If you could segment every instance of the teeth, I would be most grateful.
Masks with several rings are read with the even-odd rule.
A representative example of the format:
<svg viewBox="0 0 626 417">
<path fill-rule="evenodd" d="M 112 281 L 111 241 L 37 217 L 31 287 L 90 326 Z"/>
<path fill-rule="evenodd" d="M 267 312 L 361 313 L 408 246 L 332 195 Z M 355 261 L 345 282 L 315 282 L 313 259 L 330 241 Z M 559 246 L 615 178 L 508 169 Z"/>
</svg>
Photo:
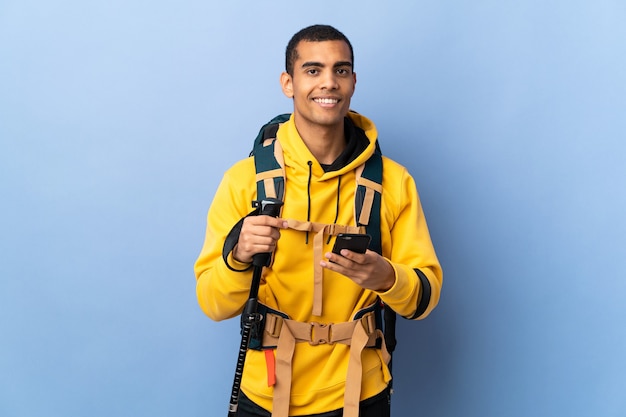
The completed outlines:
<svg viewBox="0 0 626 417">
<path fill-rule="evenodd" d="M 322 98 L 318 98 L 313 101 L 324 104 L 335 104 L 339 101 L 336 99 Z"/>
</svg>

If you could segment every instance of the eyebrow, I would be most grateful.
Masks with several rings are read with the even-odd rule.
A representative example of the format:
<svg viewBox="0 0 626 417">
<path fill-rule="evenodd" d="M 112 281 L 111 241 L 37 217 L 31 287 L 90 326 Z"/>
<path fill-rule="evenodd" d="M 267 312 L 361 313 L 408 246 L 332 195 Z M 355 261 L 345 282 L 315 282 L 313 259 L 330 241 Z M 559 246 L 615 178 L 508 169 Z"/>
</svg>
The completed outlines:
<svg viewBox="0 0 626 417">
<path fill-rule="evenodd" d="M 316 67 L 323 67 L 327 66 L 325 65 L 320 62 L 310 61 L 311 62 L 306 62 L 302 64 L 301 68 Z M 352 68 L 352 62 L 348 61 L 338 61 L 340 62 L 336 62 L 333 66 L 335 68 L 347 66 L 351 68 Z"/>
</svg>

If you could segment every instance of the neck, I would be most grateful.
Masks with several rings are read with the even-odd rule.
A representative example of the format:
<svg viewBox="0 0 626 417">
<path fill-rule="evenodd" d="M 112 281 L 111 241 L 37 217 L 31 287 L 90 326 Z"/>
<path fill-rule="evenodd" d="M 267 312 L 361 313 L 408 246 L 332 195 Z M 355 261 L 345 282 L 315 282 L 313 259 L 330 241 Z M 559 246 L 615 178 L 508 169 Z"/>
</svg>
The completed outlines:
<svg viewBox="0 0 626 417">
<path fill-rule="evenodd" d="M 299 123 L 298 116 L 293 119 L 300 136 L 307 147 L 319 163 L 324 164 L 330 164 L 335 161 L 345 148 L 346 144 L 343 119 L 338 125 L 331 125 L 327 126 L 321 125 L 314 125 L 304 122 Z"/>
</svg>

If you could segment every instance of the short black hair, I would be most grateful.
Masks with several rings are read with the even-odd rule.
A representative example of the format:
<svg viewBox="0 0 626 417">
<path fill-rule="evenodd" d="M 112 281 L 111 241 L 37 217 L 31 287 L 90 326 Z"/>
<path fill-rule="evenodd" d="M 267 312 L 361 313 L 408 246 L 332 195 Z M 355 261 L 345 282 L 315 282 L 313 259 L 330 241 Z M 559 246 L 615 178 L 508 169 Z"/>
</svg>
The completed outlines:
<svg viewBox="0 0 626 417">
<path fill-rule="evenodd" d="M 316 42 L 342 40 L 349 46 L 352 65 L 354 68 L 354 55 L 352 46 L 349 40 L 343 33 L 331 26 L 330 25 L 317 25 L 313 25 L 302 29 L 293 36 L 287 45 L 285 57 L 285 69 L 288 74 L 293 75 L 294 64 L 298 57 L 296 46 L 302 41 Z"/>
</svg>

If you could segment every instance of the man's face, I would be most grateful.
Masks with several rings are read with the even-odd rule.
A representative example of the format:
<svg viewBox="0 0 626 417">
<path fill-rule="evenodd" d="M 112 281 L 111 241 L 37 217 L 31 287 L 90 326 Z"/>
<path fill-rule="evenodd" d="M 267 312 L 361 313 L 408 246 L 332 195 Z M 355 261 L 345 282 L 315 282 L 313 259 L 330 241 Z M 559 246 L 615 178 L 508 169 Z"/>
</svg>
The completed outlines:
<svg viewBox="0 0 626 417">
<path fill-rule="evenodd" d="M 342 41 L 330 41 L 314 42 L 302 41 L 297 46 L 298 57 L 294 63 L 293 76 L 286 73 L 281 74 L 281 84 L 285 95 L 294 99 L 294 115 L 296 123 L 305 123 L 312 127 L 323 127 L 342 126 L 343 120 L 350 107 L 350 101 L 355 89 L 356 75 L 352 70 L 352 64 L 350 50 L 347 44 Z"/>
</svg>

